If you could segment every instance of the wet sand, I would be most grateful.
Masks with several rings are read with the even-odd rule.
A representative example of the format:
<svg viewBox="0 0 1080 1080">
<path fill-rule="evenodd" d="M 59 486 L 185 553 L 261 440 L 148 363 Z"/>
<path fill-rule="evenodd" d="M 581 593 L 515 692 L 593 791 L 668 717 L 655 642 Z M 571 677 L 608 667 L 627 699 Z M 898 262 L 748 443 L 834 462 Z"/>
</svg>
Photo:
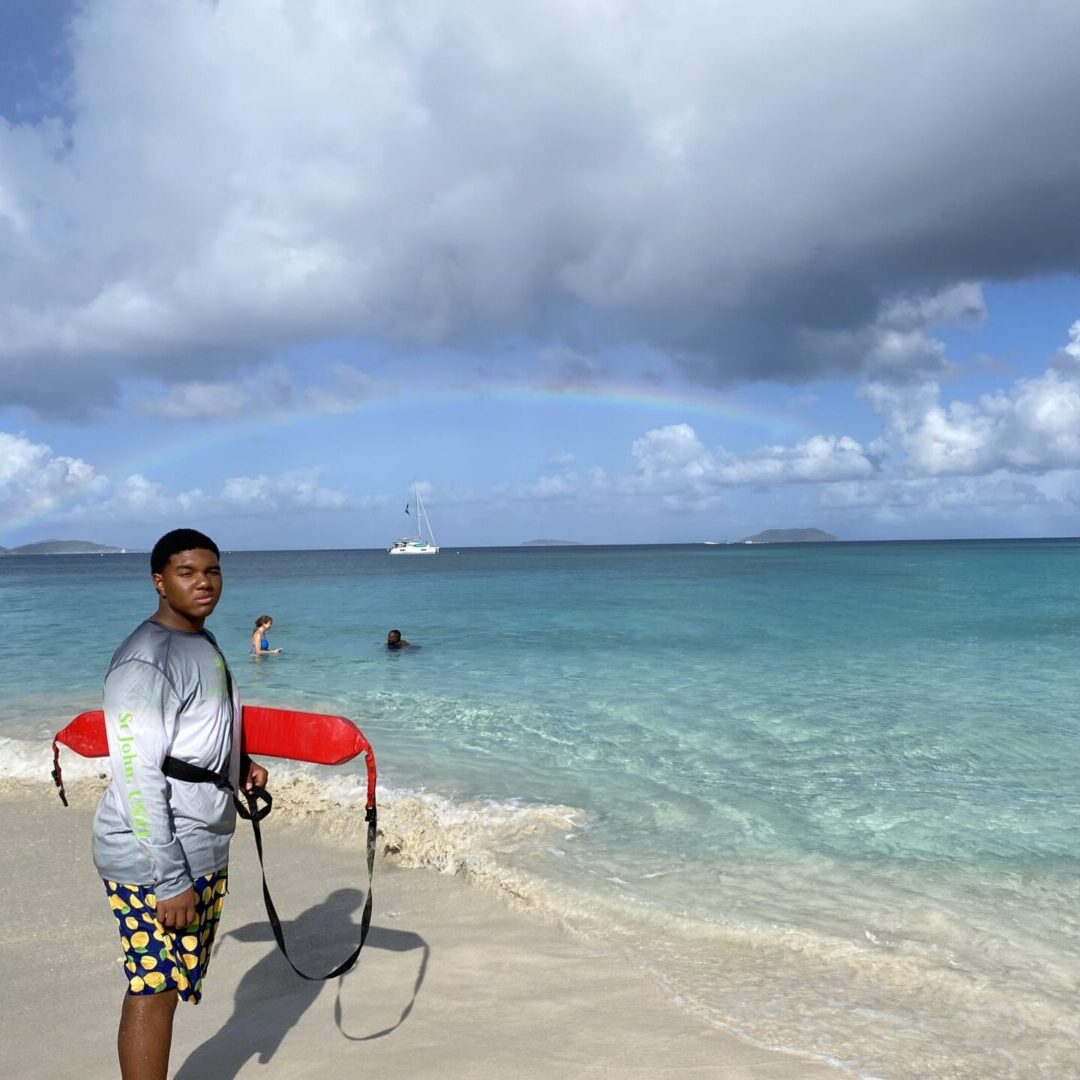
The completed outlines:
<svg viewBox="0 0 1080 1080">
<path fill-rule="evenodd" d="M 341 979 L 311 984 L 295 976 L 278 952 L 266 920 L 250 827 L 241 821 L 233 847 L 230 891 L 201 1005 L 178 1008 L 170 1076 L 187 1080 L 252 1077 L 294 1078 L 369 1075 L 391 1080 L 457 1077 L 478 1080 L 581 1078 L 585 1080 L 837 1080 L 846 1074 L 827 1066 L 755 1047 L 701 1021 L 670 999 L 626 958 L 573 938 L 460 881 L 431 871 L 403 870 L 381 857 L 376 868 L 373 929 L 357 968 Z M 5 1075 L 23 1078 L 116 1077 L 115 1032 L 124 985 L 116 926 L 90 858 L 90 819 L 98 785 L 83 781 L 71 786 L 73 806 L 65 811 L 45 784 L 6 780 L 0 783 L 0 834 L 5 838 L 0 879 L 0 1019 Z M 334 967 L 355 945 L 366 876 L 361 854 L 329 846 L 303 824 L 272 824 L 266 830 L 270 884 L 297 963 L 319 973 Z"/>
</svg>

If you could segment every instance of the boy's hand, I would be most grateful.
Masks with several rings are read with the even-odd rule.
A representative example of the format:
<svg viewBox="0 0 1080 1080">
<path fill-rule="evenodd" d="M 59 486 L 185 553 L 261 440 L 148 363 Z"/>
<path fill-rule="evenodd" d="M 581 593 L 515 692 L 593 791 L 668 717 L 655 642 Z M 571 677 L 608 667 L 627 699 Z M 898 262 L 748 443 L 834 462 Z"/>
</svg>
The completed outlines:
<svg viewBox="0 0 1080 1080">
<path fill-rule="evenodd" d="M 249 792 L 256 788 L 266 788 L 268 780 L 268 772 L 266 768 L 253 761 L 249 761 L 246 774 L 242 779 L 242 787 L 245 792 Z"/>
<path fill-rule="evenodd" d="M 183 892 L 169 899 L 156 901 L 156 915 L 159 922 L 164 929 L 177 930 L 184 929 L 196 922 L 196 895 L 193 888 L 190 887 Z"/>
</svg>

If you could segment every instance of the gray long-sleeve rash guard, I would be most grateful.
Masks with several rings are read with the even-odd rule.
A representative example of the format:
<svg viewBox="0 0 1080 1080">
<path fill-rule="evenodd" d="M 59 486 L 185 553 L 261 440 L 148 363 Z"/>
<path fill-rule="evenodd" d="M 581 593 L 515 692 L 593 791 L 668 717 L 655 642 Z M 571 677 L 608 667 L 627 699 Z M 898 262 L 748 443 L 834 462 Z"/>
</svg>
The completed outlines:
<svg viewBox="0 0 1080 1080">
<path fill-rule="evenodd" d="M 112 778 L 94 817 L 93 853 L 98 872 L 107 880 L 152 886 L 158 899 L 169 899 L 190 887 L 194 879 L 227 865 L 229 844 L 236 825 L 232 795 L 206 783 L 191 783 L 169 779 L 162 772 L 163 758 L 170 756 L 219 772 L 227 767 L 234 787 L 239 783 L 241 705 L 235 691 L 230 699 L 226 665 L 209 632 L 192 633 L 171 629 L 151 619 L 141 624 L 122 644 L 113 657 L 105 680 L 104 705 Z"/>
</svg>

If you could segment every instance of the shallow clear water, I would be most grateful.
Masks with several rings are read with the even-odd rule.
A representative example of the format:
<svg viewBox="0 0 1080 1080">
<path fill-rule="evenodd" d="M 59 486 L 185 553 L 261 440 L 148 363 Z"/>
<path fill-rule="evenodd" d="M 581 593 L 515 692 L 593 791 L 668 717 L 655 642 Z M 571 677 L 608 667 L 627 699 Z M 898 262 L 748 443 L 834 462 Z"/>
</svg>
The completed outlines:
<svg viewBox="0 0 1080 1080">
<path fill-rule="evenodd" d="M 619 939 L 693 1010 L 766 1043 L 841 1060 L 869 1077 L 1028 1077 L 1080 1075 L 1075 997 L 1080 984 L 1079 699 L 1080 541 L 446 550 L 435 559 L 393 559 L 377 551 L 226 554 L 226 593 L 211 622 L 248 701 L 346 713 L 374 743 L 386 784 L 443 795 L 443 825 L 489 839 L 475 872 L 506 873 L 570 926 Z M 154 603 L 143 556 L 0 558 L 0 736 L 40 740 L 77 709 L 96 706 L 110 652 Z M 253 617 L 266 612 L 276 621 L 270 638 L 285 654 L 256 661 L 246 656 Z M 506 832 L 505 813 L 532 807 L 565 809 Z M 394 654 L 382 647 L 391 626 L 422 648 Z"/>
</svg>

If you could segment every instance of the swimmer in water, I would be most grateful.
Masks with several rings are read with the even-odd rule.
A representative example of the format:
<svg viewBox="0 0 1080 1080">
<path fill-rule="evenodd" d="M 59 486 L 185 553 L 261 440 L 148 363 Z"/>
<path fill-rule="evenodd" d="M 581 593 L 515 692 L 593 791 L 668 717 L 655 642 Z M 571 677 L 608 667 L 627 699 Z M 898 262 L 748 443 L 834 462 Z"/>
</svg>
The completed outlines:
<svg viewBox="0 0 1080 1080">
<path fill-rule="evenodd" d="M 398 650 L 406 647 L 410 647 L 410 643 L 402 638 L 400 630 L 393 629 L 388 632 L 386 646 L 389 650 Z"/>
<path fill-rule="evenodd" d="M 283 649 L 271 649 L 267 635 L 274 622 L 269 615 L 261 615 L 256 619 L 252 637 L 252 653 L 256 656 L 267 654 L 280 654 Z"/>
</svg>

